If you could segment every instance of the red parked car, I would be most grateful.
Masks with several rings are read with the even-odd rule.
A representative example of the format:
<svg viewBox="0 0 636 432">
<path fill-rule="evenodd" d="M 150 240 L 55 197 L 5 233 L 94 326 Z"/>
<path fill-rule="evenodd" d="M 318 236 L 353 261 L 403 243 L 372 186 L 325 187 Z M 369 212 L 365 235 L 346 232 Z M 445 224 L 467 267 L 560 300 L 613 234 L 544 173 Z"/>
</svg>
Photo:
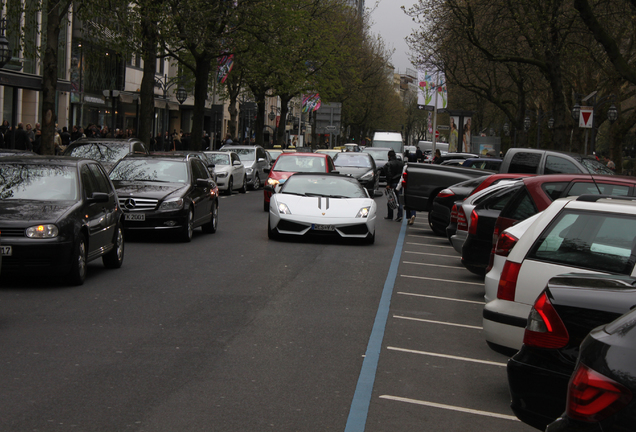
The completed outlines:
<svg viewBox="0 0 636 432">
<path fill-rule="evenodd" d="M 264 200 L 263 211 L 269 211 L 269 206 L 270 198 L 276 186 L 285 182 L 285 180 L 293 174 L 300 172 L 307 173 L 329 173 L 335 171 L 333 160 L 329 155 L 322 153 L 282 153 L 277 158 L 271 169 L 265 171 L 269 173 L 267 181 L 264 188 Z"/>
</svg>

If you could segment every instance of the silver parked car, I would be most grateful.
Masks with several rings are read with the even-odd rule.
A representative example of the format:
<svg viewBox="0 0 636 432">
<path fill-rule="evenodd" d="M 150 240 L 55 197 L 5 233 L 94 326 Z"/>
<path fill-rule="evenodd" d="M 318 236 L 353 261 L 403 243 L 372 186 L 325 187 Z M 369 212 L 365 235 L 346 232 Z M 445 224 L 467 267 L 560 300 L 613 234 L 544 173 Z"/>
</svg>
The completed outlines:
<svg viewBox="0 0 636 432">
<path fill-rule="evenodd" d="M 238 155 L 245 168 L 248 186 L 249 186 L 255 190 L 259 189 L 268 175 L 264 170 L 270 168 L 271 160 L 263 147 L 256 145 L 241 146 L 239 145 L 225 145 L 219 150 L 233 152 Z"/>
<path fill-rule="evenodd" d="M 216 182 L 219 190 L 229 194 L 236 189 L 241 193 L 245 193 L 247 186 L 247 178 L 245 168 L 239 157 L 235 152 L 227 151 L 206 151 L 204 152 L 210 164 L 214 164 L 214 171 L 216 175 Z"/>
</svg>

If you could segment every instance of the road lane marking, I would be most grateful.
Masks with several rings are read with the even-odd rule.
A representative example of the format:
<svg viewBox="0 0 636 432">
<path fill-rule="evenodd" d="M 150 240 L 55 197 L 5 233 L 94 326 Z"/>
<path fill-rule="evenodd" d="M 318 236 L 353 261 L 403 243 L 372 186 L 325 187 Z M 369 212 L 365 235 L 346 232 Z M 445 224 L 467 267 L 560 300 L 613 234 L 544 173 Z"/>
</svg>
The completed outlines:
<svg viewBox="0 0 636 432">
<path fill-rule="evenodd" d="M 398 294 L 418 297 L 422 297 L 436 299 L 451 301 L 469 303 L 481 305 L 485 305 L 487 303 L 483 302 L 475 301 L 452 298 L 449 298 L 437 296 L 426 295 L 422 294 L 411 293 L 401 292 L 396 293 Z"/>
<path fill-rule="evenodd" d="M 388 395 L 382 395 L 378 398 L 408 403 L 453 411 L 474 414 L 482 416 L 515 421 L 520 421 L 517 417 L 508 415 L 501 414 L 467 408 L 454 406 L 432 402 L 419 400 Z"/>
<path fill-rule="evenodd" d="M 394 314 L 393 318 L 413 321 L 430 323 L 450 326 L 466 328 L 474 329 L 479 330 L 483 330 L 483 328 L 478 326 L 474 326 L 462 324 L 445 322 L 418 318 L 399 316 Z"/>
<path fill-rule="evenodd" d="M 427 266 L 456 269 L 462 269 L 465 267 L 461 266 L 450 266 L 437 264 L 431 263 L 421 263 L 413 262 L 403 261 L 404 264 L 409 264 Z"/>
<path fill-rule="evenodd" d="M 483 282 L 478 283 L 474 282 L 463 281 L 449 280 L 434 278 L 406 275 L 399 275 L 402 277 L 419 279 L 426 280 L 440 281 L 442 282 L 457 283 L 475 285 L 484 286 Z"/>
<path fill-rule="evenodd" d="M 470 358 L 450 355 L 420 351 L 394 347 L 387 347 L 388 350 L 429 356 L 450 359 L 462 361 L 482 364 L 495 366 L 502 367 L 507 367 L 506 363 L 497 362 Z"/>
<path fill-rule="evenodd" d="M 461 257 L 457 255 L 450 256 L 448 255 L 443 255 L 432 253 L 428 253 L 412 251 L 404 251 L 405 254 L 409 254 L 428 255 L 440 257 L 446 257 L 450 258 L 461 259 Z"/>
<path fill-rule="evenodd" d="M 385 283 L 369 340 L 351 405 L 346 425 L 345 432 L 364 432 L 372 396 L 372 393 L 384 335 L 389 315 L 391 299 L 396 280 L 406 233 L 407 218 L 401 224 L 400 234 L 397 241 L 390 267 Z"/>
<path fill-rule="evenodd" d="M 408 242 L 405 244 L 412 245 L 417 245 L 422 246 L 433 247 L 444 248 L 453 249 L 453 247 L 451 246 L 445 246 L 432 244 L 424 243 L 420 243 Z M 422 237 L 420 236 L 415 236 L 418 237 Z"/>
</svg>

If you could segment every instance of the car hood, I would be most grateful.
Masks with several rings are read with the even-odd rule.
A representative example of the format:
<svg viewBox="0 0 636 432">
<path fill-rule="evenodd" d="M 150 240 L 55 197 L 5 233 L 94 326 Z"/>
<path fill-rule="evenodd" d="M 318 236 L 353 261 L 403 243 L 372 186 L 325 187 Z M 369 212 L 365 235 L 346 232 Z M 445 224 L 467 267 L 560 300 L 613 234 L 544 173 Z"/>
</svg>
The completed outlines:
<svg viewBox="0 0 636 432">
<path fill-rule="evenodd" d="M 132 197 L 139 197 L 141 196 L 160 200 L 168 195 L 184 193 L 190 187 L 181 183 L 167 183 L 145 182 L 112 181 L 117 191 L 119 198 Z"/>
<path fill-rule="evenodd" d="M 366 198 L 351 198 L 347 199 L 319 197 L 304 197 L 296 195 L 286 194 L 275 194 L 274 196 L 277 202 L 286 204 L 292 215 L 331 217 L 337 218 L 348 217 L 354 218 L 362 207 L 370 207 L 374 204 L 373 200 Z M 365 219 L 361 219 L 361 223 L 365 221 Z"/>
<path fill-rule="evenodd" d="M 351 176 L 355 178 L 358 178 L 362 176 L 368 172 L 372 170 L 372 168 L 370 167 L 340 167 L 336 166 L 336 169 L 340 174 L 347 175 Z"/>
<path fill-rule="evenodd" d="M 46 202 L 42 201 L 22 200 L 2 200 L 0 203 L 0 219 L 5 221 L 42 222 L 48 221 L 53 222 L 57 221 L 67 213 L 71 211 L 77 201 L 52 201 Z"/>
</svg>

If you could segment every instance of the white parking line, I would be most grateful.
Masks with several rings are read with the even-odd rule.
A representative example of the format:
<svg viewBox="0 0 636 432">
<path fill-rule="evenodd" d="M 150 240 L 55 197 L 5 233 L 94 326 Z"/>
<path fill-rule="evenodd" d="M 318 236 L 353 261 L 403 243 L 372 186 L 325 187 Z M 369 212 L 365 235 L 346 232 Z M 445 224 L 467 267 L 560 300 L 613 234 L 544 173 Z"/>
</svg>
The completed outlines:
<svg viewBox="0 0 636 432">
<path fill-rule="evenodd" d="M 429 298 L 436 299 L 452 301 L 469 303 L 481 305 L 485 305 L 485 302 L 482 302 L 466 300 L 453 298 L 449 298 L 436 296 L 427 295 L 411 293 L 401 292 L 396 293 L 398 294 L 412 296 Z"/>
<path fill-rule="evenodd" d="M 453 280 L 449 280 L 434 278 L 416 276 L 406 275 L 399 275 L 402 277 L 419 279 L 426 280 L 431 280 L 445 282 L 454 283 L 467 284 L 483 286 L 485 284 L 482 282 L 478 283 L 474 282 L 460 281 Z"/>
<path fill-rule="evenodd" d="M 407 242 L 406 244 L 412 245 L 427 246 L 432 247 L 445 248 L 452 249 L 452 246 L 446 246 L 430 244 L 422 243 Z M 415 237 L 420 237 L 421 239 L 421 236 L 412 236 Z"/>
<path fill-rule="evenodd" d="M 442 255 L 433 253 L 429 253 L 410 251 L 404 251 L 404 253 L 416 254 L 421 255 L 428 255 L 440 257 L 445 257 L 452 258 L 461 259 L 461 257 L 457 255 L 450 256 L 448 255 Z"/>
<path fill-rule="evenodd" d="M 443 268 L 462 269 L 463 267 L 458 265 L 456 266 L 450 266 L 437 264 L 431 263 L 421 263 L 413 262 L 403 261 L 403 264 L 409 264 L 427 266 L 439 267 Z"/>
<path fill-rule="evenodd" d="M 481 327 L 462 324 L 443 322 L 441 321 L 429 320 L 418 318 L 400 316 L 394 315 L 393 318 L 413 321 L 430 323 L 450 326 L 466 328 L 474 329 L 479 330 L 483 330 L 483 328 Z"/>
<path fill-rule="evenodd" d="M 426 406 L 443 409 L 460 412 L 479 415 L 489 417 L 502 419 L 516 421 L 520 420 L 514 416 L 507 415 L 472 409 L 425 401 L 388 395 L 381 395 L 380 398 L 396 401 Z"/>
<path fill-rule="evenodd" d="M 505 367 L 508 365 L 506 363 L 496 362 L 469 358 L 450 355 L 420 351 L 400 348 L 394 347 L 387 347 L 388 350 L 416 354 L 449 359 L 457 360 L 462 361 L 482 364 L 496 366 L 501 367 Z"/>
</svg>

